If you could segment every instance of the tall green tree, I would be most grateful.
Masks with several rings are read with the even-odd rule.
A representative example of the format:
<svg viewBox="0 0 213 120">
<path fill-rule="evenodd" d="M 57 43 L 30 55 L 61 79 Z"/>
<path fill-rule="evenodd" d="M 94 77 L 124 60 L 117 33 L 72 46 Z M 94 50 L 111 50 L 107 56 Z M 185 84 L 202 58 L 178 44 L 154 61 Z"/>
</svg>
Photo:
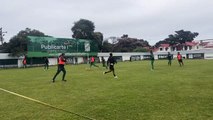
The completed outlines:
<svg viewBox="0 0 213 120">
<path fill-rule="evenodd" d="M 196 32 L 195 32 L 180 30 L 179 31 L 175 31 L 176 34 L 173 35 L 169 35 L 168 38 L 165 39 L 165 41 L 167 41 L 170 45 L 181 44 L 185 43 L 186 42 L 190 42 L 194 40 L 194 38 L 198 36 L 200 34 Z"/>
<path fill-rule="evenodd" d="M 89 20 L 83 19 L 78 20 L 80 21 L 75 22 L 73 28 L 72 26 L 71 30 L 73 33 L 72 37 L 78 39 L 87 39 L 92 40 L 96 43 L 97 43 L 99 50 L 99 51 L 103 51 L 102 50 L 103 34 L 100 32 L 95 32 L 95 26 L 93 22 Z"/>
<path fill-rule="evenodd" d="M 178 31 L 174 31 L 176 32 L 175 36 L 179 41 L 181 43 L 190 42 L 194 40 L 194 38 L 198 36 L 200 34 L 196 32 L 195 32 L 180 30 Z"/>
<path fill-rule="evenodd" d="M 95 29 L 94 23 L 91 21 L 84 19 L 80 19 L 79 21 L 75 22 L 73 28 L 72 26 L 71 30 L 73 33 L 72 37 L 74 38 L 81 39 L 91 39 L 93 38 L 93 34 Z"/>
<path fill-rule="evenodd" d="M 93 35 L 93 39 L 95 42 L 96 43 L 97 43 L 99 50 L 102 51 L 103 43 L 103 34 L 100 32 L 94 32 Z"/>
<path fill-rule="evenodd" d="M 34 29 L 32 30 L 29 28 L 24 29 L 26 30 L 21 30 L 18 34 L 11 38 L 7 46 L 6 51 L 10 53 L 11 56 L 21 56 L 26 54 L 27 52 L 27 43 L 29 42 L 27 36 L 45 36 L 45 34 L 39 31 Z"/>
<path fill-rule="evenodd" d="M 194 38 L 196 38 L 199 34 L 200 33 L 195 32 L 180 30 L 179 31 L 175 31 L 175 34 L 170 34 L 167 39 L 166 37 L 164 40 L 160 41 L 155 44 L 155 47 L 157 47 L 161 44 L 166 44 L 166 43 L 171 45 L 171 46 L 175 45 L 179 45 L 181 50 L 182 43 L 183 44 L 186 42 L 190 42 L 194 40 Z"/>
<path fill-rule="evenodd" d="M 165 39 L 165 42 L 171 45 L 172 46 L 180 43 L 180 41 L 178 37 L 177 38 L 177 34 L 173 35 L 172 34 L 168 36 L 169 37 Z"/>
<path fill-rule="evenodd" d="M 159 42 L 155 43 L 154 47 L 158 48 L 161 44 L 168 44 L 168 41 L 164 40 L 160 40 L 162 41 L 157 41 Z"/>
<path fill-rule="evenodd" d="M 104 41 L 103 44 L 102 48 L 102 52 L 114 52 L 112 50 L 114 45 L 108 42 L 109 41 Z"/>
</svg>

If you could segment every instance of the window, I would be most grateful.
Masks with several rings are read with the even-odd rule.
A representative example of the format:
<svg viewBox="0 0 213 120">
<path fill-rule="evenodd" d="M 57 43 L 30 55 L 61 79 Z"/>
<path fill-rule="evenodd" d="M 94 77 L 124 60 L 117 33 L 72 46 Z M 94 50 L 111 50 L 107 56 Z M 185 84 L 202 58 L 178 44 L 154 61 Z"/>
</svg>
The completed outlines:
<svg viewBox="0 0 213 120">
<path fill-rule="evenodd" d="M 175 47 L 173 47 L 172 50 L 175 51 Z"/>
</svg>

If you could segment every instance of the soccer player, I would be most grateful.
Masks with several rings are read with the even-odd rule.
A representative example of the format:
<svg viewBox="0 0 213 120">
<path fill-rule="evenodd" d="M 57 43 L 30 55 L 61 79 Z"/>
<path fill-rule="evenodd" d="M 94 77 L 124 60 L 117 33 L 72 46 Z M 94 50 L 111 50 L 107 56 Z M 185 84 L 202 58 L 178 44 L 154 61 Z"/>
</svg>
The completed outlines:
<svg viewBox="0 0 213 120">
<path fill-rule="evenodd" d="M 95 58 L 92 56 L 90 59 L 90 68 L 93 66 L 98 67 L 100 66 L 95 65 Z"/>
<path fill-rule="evenodd" d="M 180 67 L 184 65 L 182 58 L 182 56 L 179 51 L 177 55 L 178 62 L 180 66 Z"/>
<path fill-rule="evenodd" d="M 55 79 L 60 72 L 62 71 L 63 73 L 62 81 L 67 81 L 65 79 L 66 71 L 64 67 L 66 60 L 64 56 L 66 55 L 63 53 L 58 57 L 58 68 L 56 73 L 54 77 L 53 76 L 53 81 L 51 82 L 55 82 Z"/>
<path fill-rule="evenodd" d="M 151 70 L 154 70 L 154 59 L 155 61 L 153 51 L 151 49 L 150 54 L 151 66 Z"/>
<path fill-rule="evenodd" d="M 105 67 L 107 69 L 106 61 L 105 61 L 104 57 L 101 57 L 101 59 L 103 67 Z"/>
<path fill-rule="evenodd" d="M 26 68 L 27 66 L 27 59 L 25 55 L 24 58 L 22 62 L 23 64 L 23 68 Z"/>
<path fill-rule="evenodd" d="M 103 74 L 107 74 L 108 73 L 113 72 L 114 78 L 118 78 L 115 74 L 114 64 L 118 62 L 116 60 L 113 56 L 111 52 L 110 55 L 107 61 L 107 65 L 111 66 L 109 67 L 109 71 L 103 73 Z"/>
<path fill-rule="evenodd" d="M 169 51 L 167 57 L 168 61 L 168 65 L 171 66 L 172 60 L 172 56 Z"/>
<path fill-rule="evenodd" d="M 47 57 L 45 57 L 44 60 L 44 70 L 48 70 L 49 68 L 49 61 Z"/>
</svg>

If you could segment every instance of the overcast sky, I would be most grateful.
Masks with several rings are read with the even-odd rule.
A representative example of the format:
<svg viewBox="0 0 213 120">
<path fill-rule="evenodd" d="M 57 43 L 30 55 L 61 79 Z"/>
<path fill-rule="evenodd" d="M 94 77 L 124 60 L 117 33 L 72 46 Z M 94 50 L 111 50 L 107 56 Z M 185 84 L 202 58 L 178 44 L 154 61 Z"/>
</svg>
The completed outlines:
<svg viewBox="0 0 213 120">
<path fill-rule="evenodd" d="M 133 38 L 138 38 L 146 40 L 153 45 L 158 41 L 167 38 L 169 34 L 175 34 L 175 31 L 183 29 L 193 32 L 198 32 L 199 36 L 195 40 L 206 39 L 213 39 L 213 0 L 0 0 L 0 27 L 3 27 L 3 30 L 8 32 L 5 37 L 6 42 L 20 31 L 28 27 L 29 28 L 38 30 L 48 35 L 56 37 L 64 37 L 71 38 L 72 32 L 70 30 L 74 23 L 82 18 L 94 22 L 95 26 L 95 31 L 102 32 L 105 38 L 113 36 L 119 37 L 126 33 Z"/>
</svg>

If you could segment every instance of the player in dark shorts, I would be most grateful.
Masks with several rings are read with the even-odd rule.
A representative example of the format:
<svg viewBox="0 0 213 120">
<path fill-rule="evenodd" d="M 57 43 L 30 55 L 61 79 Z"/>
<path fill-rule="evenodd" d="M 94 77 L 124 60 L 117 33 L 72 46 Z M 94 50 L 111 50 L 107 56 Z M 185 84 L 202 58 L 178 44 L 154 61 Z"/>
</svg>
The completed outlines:
<svg viewBox="0 0 213 120">
<path fill-rule="evenodd" d="M 49 68 L 49 61 L 47 57 L 45 57 L 44 60 L 44 70 L 48 70 Z"/>
<path fill-rule="evenodd" d="M 153 51 L 151 49 L 150 54 L 151 66 L 151 70 L 154 70 L 154 59 L 155 61 Z"/>
<path fill-rule="evenodd" d="M 180 67 L 184 65 L 182 58 L 182 56 L 179 51 L 177 55 L 178 62 L 180 66 Z"/>
<path fill-rule="evenodd" d="M 100 67 L 95 64 L 95 58 L 92 56 L 90 59 L 90 68 L 93 66 L 98 67 Z"/>
<path fill-rule="evenodd" d="M 169 51 L 167 57 L 168 61 L 168 65 L 171 66 L 172 60 L 172 53 L 171 55 Z"/>
<path fill-rule="evenodd" d="M 109 71 L 103 73 L 103 74 L 107 74 L 108 73 L 113 72 L 114 78 L 118 78 L 115 74 L 114 64 L 118 62 L 116 60 L 113 56 L 111 52 L 110 55 L 110 56 L 107 61 L 107 65 L 109 66 Z"/>
<path fill-rule="evenodd" d="M 58 67 L 57 71 L 52 80 L 53 84 L 55 81 L 55 79 L 60 72 L 62 71 L 63 73 L 62 81 L 67 81 L 65 79 L 66 71 L 64 67 L 64 66 L 66 62 L 66 60 L 64 56 L 66 55 L 63 53 L 58 57 Z"/>
</svg>

